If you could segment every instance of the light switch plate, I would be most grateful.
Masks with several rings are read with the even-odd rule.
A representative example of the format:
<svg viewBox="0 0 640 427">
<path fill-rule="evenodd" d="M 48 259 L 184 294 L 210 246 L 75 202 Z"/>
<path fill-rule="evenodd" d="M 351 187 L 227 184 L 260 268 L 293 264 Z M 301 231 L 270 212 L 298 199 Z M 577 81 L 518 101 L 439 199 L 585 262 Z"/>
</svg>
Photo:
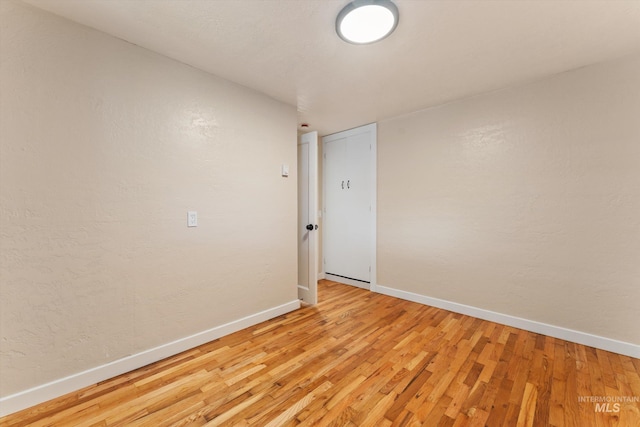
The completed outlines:
<svg viewBox="0 0 640 427">
<path fill-rule="evenodd" d="M 289 175 L 289 165 L 285 164 L 282 164 L 281 169 L 281 173 L 282 177 L 288 177 Z"/>
<path fill-rule="evenodd" d="M 197 227 L 197 211 L 188 211 L 188 227 Z"/>
</svg>

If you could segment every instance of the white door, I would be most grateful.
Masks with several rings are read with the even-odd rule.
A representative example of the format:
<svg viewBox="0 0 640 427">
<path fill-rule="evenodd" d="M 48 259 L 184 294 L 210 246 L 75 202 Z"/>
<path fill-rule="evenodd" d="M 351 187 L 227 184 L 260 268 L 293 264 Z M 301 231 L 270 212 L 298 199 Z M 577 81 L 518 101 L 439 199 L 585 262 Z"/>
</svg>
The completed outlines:
<svg viewBox="0 0 640 427">
<path fill-rule="evenodd" d="M 323 258 L 326 277 L 333 280 L 369 289 L 374 281 L 375 271 L 375 162 L 376 124 L 366 126 L 323 137 L 324 167 Z"/>
<path fill-rule="evenodd" d="M 323 186 L 324 196 L 323 201 L 324 205 L 323 214 L 323 247 L 324 271 L 330 275 L 336 275 L 352 277 L 348 272 L 350 265 L 348 257 L 344 255 L 345 249 L 345 241 L 350 237 L 345 232 L 345 219 L 348 215 L 347 196 L 346 159 L 346 148 L 347 138 L 338 138 L 332 139 L 329 144 L 323 137 Z M 332 280 L 337 280 L 333 277 L 328 278 Z"/>
<path fill-rule="evenodd" d="M 298 298 L 309 304 L 317 304 L 317 285 L 318 267 L 317 263 L 318 241 L 317 209 L 318 177 L 317 161 L 318 151 L 318 137 L 317 132 L 311 132 L 301 136 L 298 146 L 298 279 Z"/>
</svg>

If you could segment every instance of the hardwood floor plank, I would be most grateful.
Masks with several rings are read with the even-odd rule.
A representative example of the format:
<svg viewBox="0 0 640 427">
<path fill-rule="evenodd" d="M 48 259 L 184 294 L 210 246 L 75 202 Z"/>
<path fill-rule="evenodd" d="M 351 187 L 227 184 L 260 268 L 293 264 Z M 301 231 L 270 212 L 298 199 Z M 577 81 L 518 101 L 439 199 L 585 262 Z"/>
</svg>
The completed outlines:
<svg viewBox="0 0 640 427">
<path fill-rule="evenodd" d="M 295 415 L 312 402 L 320 394 L 330 389 L 332 385 L 329 381 L 325 381 L 318 387 L 290 406 L 284 411 L 264 426 L 267 427 L 280 427 L 287 421 L 293 419 Z"/>
<path fill-rule="evenodd" d="M 618 412 L 596 411 L 596 404 L 581 397 L 640 397 L 639 360 L 455 313 L 401 300 L 327 280 L 319 284 L 319 305 L 301 309 L 213 341 L 164 360 L 0 419 L 0 426 L 177 426 L 378 426 L 557 426 L 640 426 L 640 401 L 623 401 Z"/>
<path fill-rule="evenodd" d="M 551 384 L 551 391 L 549 401 L 549 425 L 556 427 L 564 427 L 564 418 L 565 406 L 564 401 L 566 393 L 566 376 L 567 368 L 565 364 L 564 347 L 561 342 L 556 342 L 554 352 L 554 360 Z"/>
<path fill-rule="evenodd" d="M 465 402 L 470 392 L 470 388 L 466 384 L 462 384 L 458 382 L 454 382 L 454 384 L 449 388 L 445 394 L 451 398 L 449 405 L 443 414 L 450 419 L 452 424 L 454 422 L 455 418 L 460 411 L 463 403 Z"/>
<path fill-rule="evenodd" d="M 532 383 L 526 382 L 525 389 L 520 407 L 520 412 L 518 416 L 517 423 L 516 425 L 519 427 L 530 427 L 534 425 L 535 413 L 535 409 L 537 401 L 537 392 L 535 387 Z"/>
</svg>

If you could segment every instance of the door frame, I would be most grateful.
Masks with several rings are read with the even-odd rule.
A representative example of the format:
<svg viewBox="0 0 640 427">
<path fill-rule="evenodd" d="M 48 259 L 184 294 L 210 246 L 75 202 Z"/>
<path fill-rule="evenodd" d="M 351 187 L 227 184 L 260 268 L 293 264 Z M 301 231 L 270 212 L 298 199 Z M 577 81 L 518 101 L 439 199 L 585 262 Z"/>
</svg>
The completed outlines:
<svg viewBox="0 0 640 427">
<path fill-rule="evenodd" d="M 318 193 L 318 135 L 316 131 L 302 134 L 298 140 L 298 146 L 308 144 L 307 168 L 302 168 L 298 164 L 298 174 L 301 174 L 304 169 L 308 174 L 307 178 L 308 186 L 308 221 L 302 221 L 299 217 L 297 221 L 299 227 L 304 227 L 308 224 L 312 224 L 315 229 L 306 231 L 309 237 L 308 272 L 308 288 L 298 283 L 298 298 L 309 304 L 314 305 L 318 302 L 317 295 L 318 269 L 318 232 Z M 300 179 L 299 175 L 296 179 Z M 298 203 L 302 203 L 299 199 Z"/>
<path fill-rule="evenodd" d="M 322 277 L 340 282 L 367 289 L 376 293 L 377 285 L 377 123 L 374 122 L 369 124 L 323 136 L 322 141 L 323 155 L 322 160 L 323 180 L 322 213 L 324 218 L 326 211 L 325 200 L 326 202 L 326 181 L 325 164 L 326 154 L 325 145 L 332 140 L 351 136 L 367 131 L 372 132 L 372 137 L 370 155 L 370 179 L 371 201 L 370 256 L 370 282 L 368 288 L 365 283 L 326 274 L 324 259 L 324 254 L 322 254 L 321 273 Z M 326 241 L 326 227 L 323 226 L 323 241 Z"/>
</svg>

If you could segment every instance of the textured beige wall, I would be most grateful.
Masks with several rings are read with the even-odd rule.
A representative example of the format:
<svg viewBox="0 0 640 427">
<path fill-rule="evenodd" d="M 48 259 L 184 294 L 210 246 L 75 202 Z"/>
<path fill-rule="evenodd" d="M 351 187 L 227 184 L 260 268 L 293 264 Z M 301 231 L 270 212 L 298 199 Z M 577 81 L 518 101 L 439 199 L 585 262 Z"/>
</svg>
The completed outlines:
<svg viewBox="0 0 640 427">
<path fill-rule="evenodd" d="M 520 87 L 483 95 L 378 123 L 378 284 L 386 286 L 636 344 L 640 343 L 640 80 L 640 57 L 636 56 L 577 70 Z"/>
<path fill-rule="evenodd" d="M 0 209 L 0 333 L 0 395 L 4 396 L 139 352 L 296 299 L 296 110 L 265 96 L 109 36 L 21 4 L 0 0 Z M 199 228 L 186 228 L 187 210 L 198 210 Z M 280 177 L 280 163 L 288 163 L 293 168 L 289 179 Z"/>
</svg>

